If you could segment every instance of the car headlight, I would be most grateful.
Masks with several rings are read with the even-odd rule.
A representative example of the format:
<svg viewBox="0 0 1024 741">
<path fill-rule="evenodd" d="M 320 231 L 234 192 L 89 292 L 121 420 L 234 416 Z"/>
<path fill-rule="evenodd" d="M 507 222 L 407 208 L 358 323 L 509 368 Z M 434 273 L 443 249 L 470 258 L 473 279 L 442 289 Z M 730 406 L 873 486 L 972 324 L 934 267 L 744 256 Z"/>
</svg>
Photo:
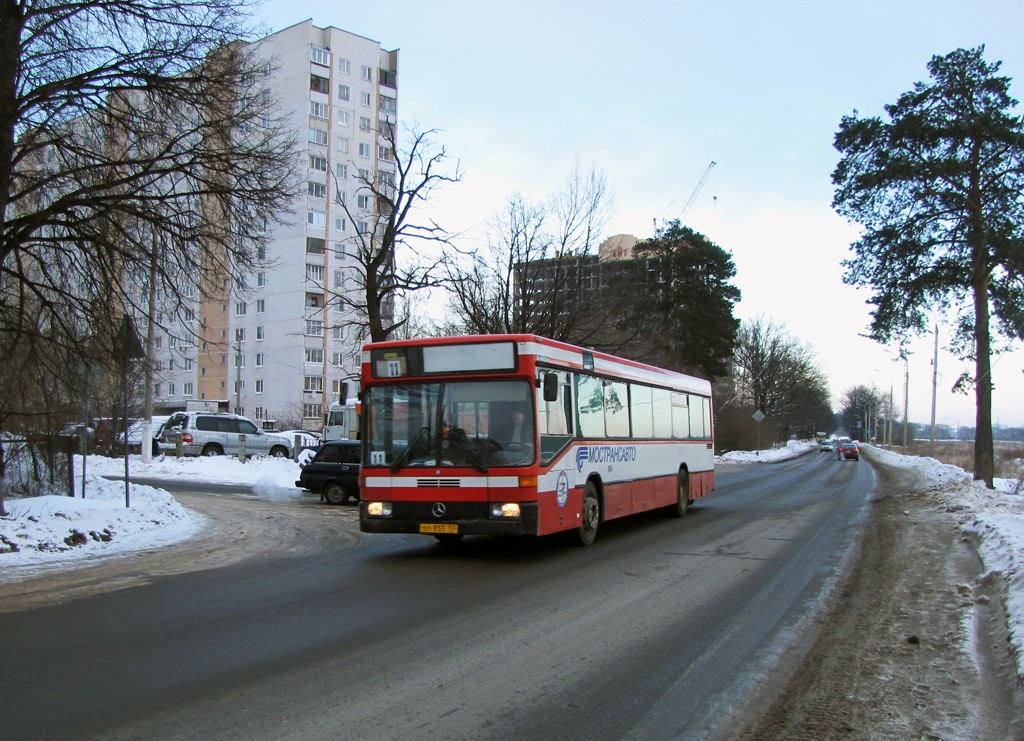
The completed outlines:
<svg viewBox="0 0 1024 741">
<path fill-rule="evenodd" d="M 497 519 L 519 519 L 521 512 L 519 503 L 493 503 L 491 506 L 491 517 Z"/>
<path fill-rule="evenodd" d="M 392 504 L 389 502 L 379 502 L 375 501 L 367 503 L 366 511 L 368 516 L 379 517 L 390 517 L 392 514 Z"/>
</svg>

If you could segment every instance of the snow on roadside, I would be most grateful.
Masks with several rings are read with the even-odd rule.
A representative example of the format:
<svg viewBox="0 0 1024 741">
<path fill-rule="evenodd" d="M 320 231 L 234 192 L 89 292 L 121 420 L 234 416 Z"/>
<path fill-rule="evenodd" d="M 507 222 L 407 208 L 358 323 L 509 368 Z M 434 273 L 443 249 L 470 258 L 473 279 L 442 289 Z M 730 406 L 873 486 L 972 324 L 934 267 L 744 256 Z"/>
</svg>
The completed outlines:
<svg viewBox="0 0 1024 741">
<path fill-rule="evenodd" d="M 0 519 L 0 579 L 27 577 L 32 570 L 18 567 L 60 566 L 65 567 L 79 566 L 83 556 L 112 556 L 160 548 L 192 537 L 205 526 L 205 518 L 185 508 L 165 490 L 133 483 L 129 490 L 130 507 L 126 507 L 125 487 L 123 481 L 109 481 L 95 474 L 86 478 L 86 499 L 52 495 L 5 501 L 8 516 Z"/>
</svg>

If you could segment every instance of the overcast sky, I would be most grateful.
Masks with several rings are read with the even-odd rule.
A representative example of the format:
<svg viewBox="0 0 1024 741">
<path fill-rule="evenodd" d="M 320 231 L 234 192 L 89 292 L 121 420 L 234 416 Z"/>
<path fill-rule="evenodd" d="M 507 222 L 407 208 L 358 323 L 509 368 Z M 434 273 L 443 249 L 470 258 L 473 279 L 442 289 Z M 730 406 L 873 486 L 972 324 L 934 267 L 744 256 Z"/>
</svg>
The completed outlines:
<svg viewBox="0 0 1024 741">
<path fill-rule="evenodd" d="M 437 139 L 460 164 L 465 178 L 430 202 L 431 215 L 451 231 L 464 232 L 467 246 L 484 245 L 487 225 L 514 192 L 539 201 L 559 187 L 577 161 L 605 172 L 618 204 L 609 232 L 651 237 L 654 223 L 676 218 L 713 160 L 716 164 L 683 221 L 732 253 L 743 298 L 736 311 L 741 319 L 764 316 L 812 348 L 831 383 L 834 407 L 847 389 L 862 384 L 890 391 L 902 409 L 905 365 L 894 361 L 895 351 L 863 338 L 869 323 L 868 294 L 843 285 L 841 264 L 859 231 L 833 213 L 831 175 L 839 156 L 831 144 L 841 117 L 856 110 L 863 116 L 882 115 L 883 107 L 927 77 L 930 57 L 984 44 L 987 62 L 1002 61 L 1014 98 L 1024 98 L 1024 4 L 1020 0 L 880 2 L 630 2 L 533 0 L 487 3 L 445 0 L 331 4 L 304 0 L 270 0 L 260 15 L 271 32 L 310 18 L 316 25 L 338 27 L 400 50 L 399 117 L 439 131 Z M 994 423 L 1024 426 L 1024 353 L 1018 345 L 994 360 Z M 973 367 L 941 351 L 938 364 L 937 423 L 974 425 L 974 397 L 948 393 L 957 376 Z M 913 423 L 931 420 L 933 336 L 916 343 L 909 364 L 909 412 Z M 949 333 L 940 328 L 939 347 L 948 345 Z"/>
</svg>

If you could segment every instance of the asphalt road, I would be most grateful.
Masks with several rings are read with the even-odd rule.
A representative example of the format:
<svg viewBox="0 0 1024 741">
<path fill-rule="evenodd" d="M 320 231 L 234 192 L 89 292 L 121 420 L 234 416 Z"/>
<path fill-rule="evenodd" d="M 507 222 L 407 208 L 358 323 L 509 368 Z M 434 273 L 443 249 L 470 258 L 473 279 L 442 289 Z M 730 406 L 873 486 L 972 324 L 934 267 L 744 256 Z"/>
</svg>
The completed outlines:
<svg viewBox="0 0 1024 741">
<path fill-rule="evenodd" d="M 870 465 L 812 453 L 789 462 L 719 471 L 717 490 L 680 521 L 653 514 L 602 525 L 594 546 L 576 549 L 559 539 L 467 539 L 453 552 L 422 536 L 385 535 L 324 539 L 322 552 L 264 556 L 228 566 L 162 576 L 128 588 L 33 609 L 0 613 L 0 738 L 418 738 L 549 738 L 572 739 L 709 738 L 745 707 L 754 687 L 765 683 L 786 646 L 808 629 L 818 604 L 851 554 L 875 479 Z M 330 527 L 358 529 L 353 517 L 329 516 Z"/>
</svg>

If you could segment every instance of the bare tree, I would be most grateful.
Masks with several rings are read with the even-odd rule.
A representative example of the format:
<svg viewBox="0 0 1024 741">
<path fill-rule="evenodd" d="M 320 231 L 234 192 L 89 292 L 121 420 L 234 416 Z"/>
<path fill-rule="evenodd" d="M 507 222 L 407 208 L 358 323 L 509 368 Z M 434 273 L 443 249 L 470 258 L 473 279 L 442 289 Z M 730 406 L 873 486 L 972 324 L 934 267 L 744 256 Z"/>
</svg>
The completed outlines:
<svg viewBox="0 0 1024 741">
<path fill-rule="evenodd" d="M 112 340 L 125 313 L 148 318 L 150 292 L 158 291 L 167 298 L 168 318 L 184 310 L 187 301 L 224 290 L 225 280 L 253 267 L 267 236 L 266 225 L 278 219 L 280 205 L 295 191 L 293 143 L 260 83 L 266 68 L 240 40 L 251 35 L 246 20 L 249 4 L 225 0 L 114 0 L 100 4 L 84 0 L 56 4 L 31 1 L 0 3 L 0 320 L 0 355 L 18 351 L 37 379 L 65 378 L 73 390 L 75 379 L 66 372 L 83 359 L 96 366 L 110 366 Z M 3 405 L 12 397 L 2 388 Z"/>
<path fill-rule="evenodd" d="M 615 201 L 604 175 L 594 167 L 585 172 L 577 162 L 559 190 L 542 203 L 532 203 L 520 194 L 513 194 L 494 223 L 487 252 L 473 252 L 464 264 L 452 264 L 449 284 L 450 310 L 449 328 L 468 333 L 533 333 L 587 345 L 609 312 L 596 310 L 593 302 L 598 284 L 597 250 Z"/>
<path fill-rule="evenodd" d="M 751 412 L 759 410 L 765 414 L 771 427 L 783 438 L 794 433 L 811 434 L 824 424 L 831 424 L 828 386 L 822 371 L 816 366 L 813 351 L 790 336 L 783 326 L 758 318 L 743 323 L 739 331 L 733 358 L 731 381 L 737 403 Z"/>
<path fill-rule="evenodd" d="M 400 147 L 395 125 L 384 123 L 377 134 L 385 144 L 384 162 L 393 161 L 393 169 L 382 166 L 377 172 L 359 176 L 360 187 L 354 204 L 344 199 L 338 204 L 356 228 L 356 232 L 344 245 L 356 259 L 356 290 L 330 291 L 331 299 L 346 309 L 351 318 L 345 322 L 372 342 L 386 340 L 409 319 L 395 316 L 395 303 L 399 297 L 441 286 L 444 279 L 445 247 L 450 245 L 450 234 L 432 219 L 418 220 L 416 209 L 424 206 L 437 187 L 461 181 L 461 174 L 456 163 L 454 170 L 448 170 L 449 158 L 444 147 L 437 147 L 432 140 L 437 130 L 409 129 L 407 142 Z"/>
</svg>

